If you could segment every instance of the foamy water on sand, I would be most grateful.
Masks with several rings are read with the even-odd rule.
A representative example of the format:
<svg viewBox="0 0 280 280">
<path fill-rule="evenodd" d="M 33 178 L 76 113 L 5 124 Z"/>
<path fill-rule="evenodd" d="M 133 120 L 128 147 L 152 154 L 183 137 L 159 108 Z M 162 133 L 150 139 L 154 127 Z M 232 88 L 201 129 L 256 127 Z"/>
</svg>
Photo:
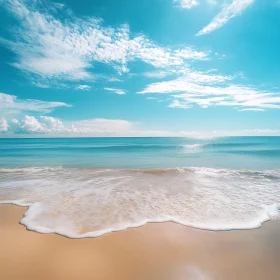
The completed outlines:
<svg viewBox="0 0 280 280">
<path fill-rule="evenodd" d="M 106 168 L 89 168 L 83 167 L 73 168 L 51 167 L 8 167 L 0 169 L 0 203 L 14 203 L 20 205 L 30 206 L 21 222 L 29 229 L 43 233 L 58 233 L 73 238 L 94 237 L 110 232 L 143 225 L 148 222 L 156 222 L 173 221 L 181 224 L 203 229 L 214 230 L 247 229 L 260 227 L 263 222 L 280 218 L 280 170 L 265 170 L 261 171 L 207 168 L 136 169 L 130 170 Z"/>
</svg>

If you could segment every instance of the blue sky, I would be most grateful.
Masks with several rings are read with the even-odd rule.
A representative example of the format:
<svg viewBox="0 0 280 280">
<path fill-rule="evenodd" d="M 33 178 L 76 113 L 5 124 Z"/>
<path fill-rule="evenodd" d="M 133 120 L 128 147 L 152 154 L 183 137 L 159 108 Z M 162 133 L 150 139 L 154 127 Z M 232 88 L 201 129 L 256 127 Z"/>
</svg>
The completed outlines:
<svg viewBox="0 0 280 280">
<path fill-rule="evenodd" d="M 195 137 L 233 135 L 280 135 L 280 40 L 279 36 L 280 20 L 280 2 L 276 0 L 263 1 L 259 0 L 109 0 L 62 0 L 58 1 L 32 0 L 0 0 L 0 137 L 108 136 L 191 136 Z"/>
</svg>

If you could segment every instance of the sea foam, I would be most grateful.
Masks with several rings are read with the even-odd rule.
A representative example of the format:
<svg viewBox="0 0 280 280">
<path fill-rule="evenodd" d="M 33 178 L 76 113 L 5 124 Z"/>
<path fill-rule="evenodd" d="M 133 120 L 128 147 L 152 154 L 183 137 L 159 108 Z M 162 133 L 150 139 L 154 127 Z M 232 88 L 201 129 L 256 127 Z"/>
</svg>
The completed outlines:
<svg viewBox="0 0 280 280">
<path fill-rule="evenodd" d="M 130 170 L 91 168 L 32 167 L 28 168 L 0 168 L 0 203 L 12 203 L 23 206 L 29 206 L 21 223 L 31 230 L 43 233 L 57 233 L 72 238 L 95 237 L 110 232 L 143 225 L 148 222 L 162 222 L 171 221 L 185 225 L 208 230 L 250 229 L 260 227 L 264 221 L 279 219 L 280 215 L 280 170 L 270 170 L 258 171 L 203 168 L 186 168 L 139 170 Z"/>
</svg>

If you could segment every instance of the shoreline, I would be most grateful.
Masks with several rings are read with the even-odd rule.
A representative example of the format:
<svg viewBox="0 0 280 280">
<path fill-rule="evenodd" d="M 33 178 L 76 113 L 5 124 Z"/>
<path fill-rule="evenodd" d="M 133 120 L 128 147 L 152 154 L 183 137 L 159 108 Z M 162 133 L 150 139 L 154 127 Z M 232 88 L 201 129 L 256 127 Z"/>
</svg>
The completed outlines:
<svg viewBox="0 0 280 280">
<path fill-rule="evenodd" d="M 129 226 L 119 229 L 113 229 L 105 232 L 98 235 L 93 235 L 94 232 L 88 232 L 84 234 L 77 236 L 72 236 L 47 229 L 46 232 L 43 232 L 32 229 L 24 223 L 23 224 L 22 220 L 26 215 L 27 212 L 32 205 L 16 204 L 18 203 L 7 201 L 6 203 L 5 201 L 0 203 L 0 205 L 9 205 L 19 207 L 25 210 L 22 217 L 18 223 L 22 226 L 28 231 L 34 232 L 40 234 L 52 234 L 56 235 L 70 239 L 86 239 L 97 238 L 114 233 L 125 231 L 127 230 L 140 228 L 146 226 L 160 224 L 172 224 L 195 230 L 201 231 L 212 232 L 232 232 L 257 230 L 263 227 L 267 223 L 278 221 L 270 218 L 263 221 L 259 226 L 255 227 L 242 228 L 220 229 L 202 228 L 190 225 L 188 225 L 178 222 L 172 220 L 160 221 L 146 221 L 137 225 L 133 226 Z M 280 219 L 279 222 L 280 224 Z"/>
<path fill-rule="evenodd" d="M 17 279 L 90 279 L 114 280 L 149 279 L 154 280 L 170 279 L 174 280 L 193 279 L 211 279 L 243 280 L 253 279 L 260 280 L 265 279 L 276 280 L 280 279 L 279 261 L 280 257 L 280 221 L 275 221 L 263 224 L 261 228 L 253 230 L 211 231 L 195 229 L 170 222 L 166 223 L 149 223 L 142 226 L 108 234 L 95 238 L 72 239 L 56 234 L 42 234 L 28 230 L 19 223 L 27 208 L 3 203 L 0 207 L 0 244 L 1 248 L 0 259 L 0 278 L 12 280 Z"/>
</svg>

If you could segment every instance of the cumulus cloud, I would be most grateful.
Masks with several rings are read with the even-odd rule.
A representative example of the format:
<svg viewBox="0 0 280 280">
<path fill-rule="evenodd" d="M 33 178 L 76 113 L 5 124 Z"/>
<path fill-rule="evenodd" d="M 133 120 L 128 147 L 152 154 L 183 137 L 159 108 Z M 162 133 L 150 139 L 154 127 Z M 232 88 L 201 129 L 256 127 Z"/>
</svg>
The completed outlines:
<svg viewBox="0 0 280 280">
<path fill-rule="evenodd" d="M 35 117 L 31 116 L 25 116 L 25 118 L 23 120 L 19 121 L 15 119 L 14 118 L 13 123 L 17 125 L 17 131 L 23 132 L 26 133 L 41 133 L 45 132 L 45 128 L 44 127 Z"/>
<path fill-rule="evenodd" d="M 123 95 L 127 93 L 124 91 L 125 90 L 114 88 L 110 88 L 106 87 L 108 88 L 104 88 L 104 90 L 113 92 L 119 95 Z"/>
<path fill-rule="evenodd" d="M 0 132 L 4 132 L 8 131 L 8 129 L 9 127 L 7 122 L 5 118 L 1 117 L 3 118 L 0 118 Z"/>
<path fill-rule="evenodd" d="M 127 120 L 107 119 L 100 118 L 83 120 L 71 122 L 59 120 L 59 119 L 48 116 L 43 116 L 37 117 L 26 115 L 21 120 L 14 119 L 10 122 L 14 134 L 29 135 L 52 136 L 52 137 L 59 136 L 73 136 L 77 137 L 90 136 L 173 136 L 178 135 L 178 133 L 166 131 L 157 131 L 137 130 L 135 124 Z"/>
<path fill-rule="evenodd" d="M 115 136 L 131 136 L 129 137 L 140 136 L 158 137 L 167 136 L 176 136 L 196 138 L 208 138 L 226 136 L 260 136 L 264 135 L 269 136 L 273 136 L 280 135 L 280 130 L 266 129 L 257 129 L 234 131 L 210 131 L 206 132 L 194 131 L 173 131 L 151 130 L 138 130 L 136 124 L 126 120 L 110 119 L 104 119 L 100 118 L 76 121 L 73 122 L 63 121 L 53 117 L 47 116 L 42 116 L 36 117 L 27 115 L 20 119 L 14 119 L 10 121 L 9 132 L 10 130 L 10 136 L 16 134 L 23 136 L 56 137 L 62 136 L 65 137 L 81 137 L 90 136 L 101 137 L 108 136 L 106 137 Z M 4 131 L 2 128 L 2 133 L 7 133 L 8 129 L 7 121 L 0 119 L 0 132 L 4 122 Z"/>
<path fill-rule="evenodd" d="M 0 0 L 0 4 L 16 17 L 19 23 L 17 28 L 12 29 L 13 38 L 8 40 L 1 38 L 0 42 L 12 50 L 16 55 L 16 60 L 12 65 L 20 70 L 25 71 L 34 75 L 38 78 L 47 79 L 48 81 L 57 80 L 88 80 L 93 78 L 91 70 L 96 62 L 107 64 L 111 66 L 120 74 L 125 73 L 129 71 L 128 64 L 130 61 L 139 60 L 158 68 L 161 68 L 174 65 L 184 65 L 185 60 L 198 60 L 205 59 L 208 54 L 188 47 L 184 47 L 180 49 L 175 49 L 158 45 L 142 34 L 136 36 L 132 36 L 128 25 L 122 25 L 117 28 L 107 27 L 104 26 L 101 19 L 91 18 L 78 18 L 68 12 L 65 14 L 65 6 L 61 6 L 58 13 L 57 8 L 50 3 L 43 5 L 46 1 L 26 0 Z"/>
<path fill-rule="evenodd" d="M 209 24 L 197 33 L 198 36 L 207 34 L 221 27 L 226 24 L 229 20 L 239 15 L 252 4 L 253 4 L 254 0 L 233 0 L 231 4 L 225 5 L 222 10 Z"/>
<path fill-rule="evenodd" d="M 72 106 L 68 104 L 63 102 L 54 102 L 44 101 L 32 99 L 20 99 L 13 95 L 8 94 L 4 93 L 0 93 L 0 112 L 2 113 L 15 112 L 29 112 L 31 111 L 36 112 L 47 113 L 58 107 L 70 107 Z"/>
<path fill-rule="evenodd" d="M 16 126 L 14 128 L 16 133 L 28 134 L 32 133 L 37 134 L 76 134 L 74 133 L 83 134 L 108 134 L 112 134 L 123 131 L 129 131 L 132 125 L 130 122 L 123 120 L 97 119 L 93 119 L 71 122 L 63 122 L 56 118 L 48 116 L 43 116 L 37 117 L 26 115 L 23 119 L 19 120 L 15 119 L 11 122 Z"/>
</svg>

